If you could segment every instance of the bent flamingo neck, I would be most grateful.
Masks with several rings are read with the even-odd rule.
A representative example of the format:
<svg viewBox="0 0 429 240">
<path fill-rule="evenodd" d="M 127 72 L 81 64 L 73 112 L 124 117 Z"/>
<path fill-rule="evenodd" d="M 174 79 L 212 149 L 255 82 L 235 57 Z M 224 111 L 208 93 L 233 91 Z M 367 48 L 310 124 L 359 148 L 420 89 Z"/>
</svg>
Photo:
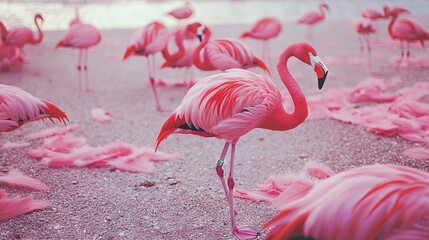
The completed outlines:
<svg viewBox="0 0 429 240">
<path fill-rule="evenodd" d="M 216 69 L 209 61 L 205 56 L 201 57 L 201 51 L 207 44 L 211 36 L 211 32 L 207 27 L 204 31 L 204 38 L 203 38 L 201 43 L 199 44 L 195 50 L 193 57 L 193 61 L 195 66 L 199 69 L 205 71 L 207 71 L 216 70 Z M 203 59 L 203 60 L 201 59 L 202 57 Z"/>
<path fill-rule="evenodd" d="M 325 14 L 324 9 L 325 8 L 327 7 L 324 5 L 320 5 L 319 8 L 320 12 L 320 16 L 322 20 L 325 18 Z"/>
<path fill-rule="evenodd" d="M 36 38 L 33 37 L 32 41 L 30 41 L 34 44 L 38 44 L 42 41 L 43 37 L 43 33 L 41 29 L 37 20 L 40 19 L 43 21 L 43 20 L 40 15 L 36 15 L 34 19 L 35 24 L 38 30 L 38 37 Z"/>
<path fill-rule="evenodd" d="M 173 63 L 177 61 L 181 58 L 182 58 L 185 52 L 185 48 L 183 43 L 184 39 L 184 30 L 179 30 L 175 35 L 175 42 L 178 48 L 178 51 L 174 53 L 170 53 L 168 49 L 168 45 L 162 50 L 162 54 L 164 58 L 165 58 L 167 62 Z"/>
<path fill-rule="evenodd" d="M 393 26 L 397 19 L 397 16 L 393 16 L 392 20 L 391 21 L 388 26 L 388 28 L 389 34 L 392 39 L 396 39 L 396 38 L 393 33 L 392 28 L 393 30 Z"/>
</svg>

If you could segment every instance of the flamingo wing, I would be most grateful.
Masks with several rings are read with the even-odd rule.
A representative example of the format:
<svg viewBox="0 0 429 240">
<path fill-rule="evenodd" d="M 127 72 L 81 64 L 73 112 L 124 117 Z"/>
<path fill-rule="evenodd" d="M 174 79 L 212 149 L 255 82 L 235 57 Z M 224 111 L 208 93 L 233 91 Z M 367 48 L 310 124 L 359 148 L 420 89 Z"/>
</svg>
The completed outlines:
<svg viewBox="0 0 429 240">
<path fill-rule="evenodd" d="M 133 35 L 132 40 L 129 46 L 134 46 L 137 55 L 144 55 L 146 56 L 162 50 L 166 47 L 170 35 L 168 30 L 161 22 L 154 21 L 142 28 L 136 30 Z"/>
<path fill-rule="evenodd" d="M 322 19 L 319 13 L 312 11 L 314 12 L 309 12 L 301 17 L 298 21 L 298 23 L 303 24 L 311 25 L 316 23 Z"/>
<path fill-rule="evenodd" d="M 424 39 L 427 34 L 428 34 L 424 29 L 420 23 L 412 19 L 404 18 L 403 18 L 396 21 L 392 28 L 392 33 L 400 39 L 408 40 L 412 40 L 411 41 Z"/>
<path fill-rule="evenodd" d="M 61 46 L 66 47 L 85 48 L 88 48 L 97 44 L 101 41 L 101 35 L 100 31 L 91 25 L 85 24 L 76 24 L 71 27 L 63 38 L 57 45 L 57 47 Z"/>
<path fill-rule="evenodd" d="M 25 27 L 18 27 L 9 31 L 6 37 L 6 44 L 10 45 L 21 46 L 31 41 L 32 37 L 33 37 L 33 33 L 29 28 Z"/>
<path fill-rule="evenodd" d="M 272 108 L 273 104 L 281 104 L 281 95 L 273 83 L 268 77 L 240 69 L 232 69 L 225 72 L 207 77 L 197 82 L 188 92 L 182 101 L 181 105 L 173 112 L 162 128 L 157 140 L 157 146 L 164 139 L 173 132 L 184 133 L 190 133 L 205 136 L 212 136 L 231 141 L 237 139 L 257 126 Z"/>
<path fill-rule="evenodd" d="M 251 36 L 255 38 L 266 39 L 272 38 L 277 36 L 280 33 L 281 29 L 281 24 L 279 20 L 275 18 L 263 18 L 253 25 L 250 31 L 249 32 L 249 36 Z"/>
</svg>

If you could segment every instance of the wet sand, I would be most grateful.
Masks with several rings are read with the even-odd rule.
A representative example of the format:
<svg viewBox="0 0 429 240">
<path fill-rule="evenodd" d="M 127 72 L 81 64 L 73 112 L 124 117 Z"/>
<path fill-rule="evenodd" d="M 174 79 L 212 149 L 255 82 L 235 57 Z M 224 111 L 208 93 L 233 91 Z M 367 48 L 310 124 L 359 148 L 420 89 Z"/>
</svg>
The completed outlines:
<svg viewBox="0 0 429 240">
<path fill-rule="evenodd" d="M 48 200 L 53 203 L 50 208 L 25 215 L 0 223 L 0 239 L 231 239 L 227 204 L 214 167 L 224 144 L 221 140 L 174 134 L 161 144 L 160 151 L 177 152 L 182 156 L 178 160 L 156 164 L 154 172 L 137 174 L 101 168 L 48 168 L 26 155 L 27 151 L 41 145 L 42 140 L 32 141 L 30 147 L 0 152 L 0 167 L 3 171 L 17 168 L 28 175 L 37 178 L 51 187 L 50 191 L 33 193 L 39 199 Z M 103 38 L 102 43 L 89 51 L 89 78 L 92 90 L 88 93 L 78 92 L 77 51 L 66 49 L 52 50 L 64 32 L 46 32 L 42 45 L 25 47 L 29 61 L 20 68 L 0 72 L 0 83 L 21 87 L 34 95 L 48 99 L 66 111 L 71 123 L 80 126 L 74 134 L 87 138 L 89 145 L 98 146 L 121 140 L 140 146 L 153 146 L 159 130 L 169 113 L 158 113 L 147 78 L 145 58 L 134 57 L 123 62 L 121 58 L 133 30 L 111 30 L 102 32 Z M 285 132 L 273 132 L 257 129 L 242 137 L 237 146 L 235 173 L 237 188 L 252 189 L 273 174 L 298 171 L 309 161 L 324 161 L 337 172 L 366 164 L 387 163 L 403 165 L 429 171 L 429 162 L 419 161 L 403 156 L 402 152 L 409 147 L 422 145 L 404 140 L 398 137 L 384 137 L 367 132 L 362 127 L 330 120 L 316 120 L 305 122 L 295 129 Z M 306 95 L 321 94 L 334 87 L 351 87 L 370 76 L 379 76 L 389 79 L 399 79 L 407 86 L 429 79 L 428 67 L 410 63 L 409 67 L 395 67 L 391 60 L 400 55 L 399 43 L 392 45 L 385 30 L 387 23 L 380 24 L 379 44 L 373 44 L 371 67 L 368 62 L 367 54 L 359 51 L 357 36 L 348 22 L 332 20 L 315 27 L 312 43 L 330 70 L 324 89 L 318 91 L 315 77 L 311 68 L 292 59 L 289 65 L 292 75 L 296 76 Z M 237 219 L 240 225 L 248 224 L 258 229 L 277 212 L 267 204 L 236 199 Z M 270 43 L 274 58 L 270 64 L 275 79 L 280 89 L 284 89 L 275 70 L 275 60 L 282 49 L 292 42 L 305 40 L 306 28 L 286 22 L 281 36 Z M 51 123 L 36 122 L 28 124 L 13 132 L 0 134 L 1 142 L 23 140 L 23 136 L 53 126 Z M 187 89 L 175 87 L 160 87 L 161 105 L 172 110 L 179 104 Z M 214 38 L 239 36 L 249 26 L 243 25 L 228 25 L 224 26 L 213 26 Z M 112 113 L 112 120 L 106 124 L 91 120 L 91 109 L 99 107 Z M 156 73 L 158 77 L 171 79 L 182 78 L 184 70 L 163 70 Z M 412 57 L 429 58 L 428 50 L 416 44 L 411 49 Z M 256 52 L 260 56 L 260 41 L 244 40 Z M 196 79 L 216 73 L 193 70 Z M 25 197 L 29 193 L 7 189 L 11 196 L 18 194 Z M 416 16 L 424 26 L 429 27 L 429 18 Z M 145 181 L 152 181 L 155 186 L 147 187 L 143 186 Z M 157 63 L 161 64 L 161 56 L 157 54 Z"/>
</svg>

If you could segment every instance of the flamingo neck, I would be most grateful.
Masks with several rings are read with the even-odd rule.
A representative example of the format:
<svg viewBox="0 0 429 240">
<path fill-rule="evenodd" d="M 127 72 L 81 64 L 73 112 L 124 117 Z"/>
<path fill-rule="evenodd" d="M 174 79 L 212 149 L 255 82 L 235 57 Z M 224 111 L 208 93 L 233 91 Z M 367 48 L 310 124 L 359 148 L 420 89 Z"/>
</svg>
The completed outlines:
<svg viewBox="0 0 429 240">
<path fill-rule="evenodd" d="M 207 58 L 203 57 L 203 59 L 201 59 L 201 55 L 200 53 L 202 49 L 202 48 L 206 46 L 211 36 L 211 32 L 207 27 L 205 30 L 204 37 L 201 42 L 197 47 L 195 50 L 193 57 L 193 61 L 195 66 L 199 69 L 204 71 L 208 71 L 215 70 L 215 69 L 212 64 L 211 64 Z"/>
<path fill-rule="evenodd" d="M 325 13 L 323 9 L 326 7 L 323 5 L 322 5 L 320 6 L 319 7 L 321 19 L 324 19 L 325 17 Z"/>
<path fill-rule="evenodd" d="M 388 26 L 388 28 L 389 34 L 392 39 L 393 39 L 397 38 L 393 35 L 393 31 L 392 31 L 394 23 L 396 22 L 397 18 L 397 16 L 393 16 L 393 17 Z"/>
<path fill-rule="evenodd" d="M 184 36 L 182 35 L 186 34 L 180 30 L 175 35 L 175 42 L 178 48 L 178 51 L 173 54 L 169 52 L 168 47 L 168 45 L 163 49 L 162 54 L 164 58 L 165 58 L 167 62 L 173 63 L 182 58 L 185 52 L 185 48 L 183 43 L 184 39 Z"/>
<path fill-rule="evenodd" d="M 277 69 L 281 79 L 291 96 L 294 106 L 294 111 L 291 113 L 287 113 L 283 108 L 282 104 L 278 104 L 277 109 L 274 108 L 275 114 L 271 114 L 267 120 L 263 124 L 262 128 L 273 130 L 282 131 L 294 128 L 303 122 L 304 122 L 308 115 L 308 109 L 306 99 L 301 89 L 295 80 L 291 75 L 287 67 L 287 63 L 290 57 L 295 56 L 293 50 L 298 46 L 293 45 L 283 51 L 279 58 L 277 65 Z"/>
<path fill-rule="evenodd" d="M 38 30 L 38 36 L 37 38 L 33 38 L 32 41 L 33 44 L 38 44 L 42 41 L 43 37 L 43 33 L 41 29 L 37 20 L 40 18 L 37 15 L 34 19 L 35 24 Z"/>
</svg>

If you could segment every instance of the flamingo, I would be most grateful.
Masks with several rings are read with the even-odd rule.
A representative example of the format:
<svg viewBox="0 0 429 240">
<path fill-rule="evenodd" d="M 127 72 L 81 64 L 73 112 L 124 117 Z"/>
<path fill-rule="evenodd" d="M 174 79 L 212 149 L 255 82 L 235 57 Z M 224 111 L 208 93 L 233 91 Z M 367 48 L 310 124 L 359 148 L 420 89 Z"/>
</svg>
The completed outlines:
<svg viewBox="0 0 429 240">
<path fill-rule="evenodd" d="M 369 39 L 369 35 L 375 33 L 376 31 L 370 20 L 369 20 L 365 18 L 360 18 L 362 19 L 355 20 L 353 23 L 355 30 L 358 34 L 359 38 L 360 49 L 362 53 L 364 50 L 364 48 L 361 40 L 361 36 L 363 37 L 367 44 L 368 53 L 369 52 L 371 52 L 371 48 Z"/>
<path fill-rule="evenodd" d="M 429 32 L 425 30 L 421 24 L 417 21 L 412 19 L 407 18 L 403 18 L 399 19 L 398 18 L 400 11 L 392 11 L 387 7 L 385 7 L 385 10 L 392 18 L 389 24 L 388 29 L 390 37 L 394 40 L 399 40 L 401 43 L 401 61 L 404 55 L 404 50 L 403 41 L 407 42 L 407 61 L 410 55 L 409 49 L 409 43 L 419 41 L 424 48 L 424 41 L 429 39 Z"/>
<path fill-rule="evenodd" d="M 3 22 L 0 21 L 0 36 L 1 42 L 5 42 L 6 41 L 6 37 L 8 33 L 8 31 Z"/>
<path fill-rule="evenodd" d="M 282 206 L 282 212 L 267 222 L 262 229 L 266 229 L 274 227 L 266 239 L 348 239 L 352 240 L 365 239 L 429 239 L 429 233 L 429 173 L 408 167 L 393 165 L 372 165 L 352 169 L 333 176 L 315 185 L 306 196 L 294 201 L 286 203 Z"/>
<path fill-rule="evenodd" d="M 179 49 L 176 52 L 172 53 L 169 52 L 168 45 L 162 50 L 162 55 L 166 61 L 161 65 L 161 68 L 167 67 L 176 68 L 176 67 L 180 68 L 185 67 L 186 69 L 184 78 L 183 83 L 186 86 L 191 86 L 192 84 L 191 76 L 190 72 L 188 79 L 186 76 L 193 64 L 193 55 L 195 50 L 199 43 L 198 38 L 197 40 L 197 35 L 190 31 L 189 27 L 187 27 L 191 25 L 187 25 L 180 28 L 176 31 L 174 35 L 176 47 Z"/>
<path fill-rule="evenodd" d="M 20 48 L 17 47 L 12 45 L 2 45 L 0 42 L 0 69 L 7 68 L 20 65 L 23 62 L 22 55 Z"/>
<path fill-rule="evenodd" d="M 216 171 L 221 182 L 228 202 L 231 222 L 231 233 L 240 239 L 252 238 L 257 235 L 257 231 L 247 226 L 238 228 L 235 221 L 235 211 L 233 205 L 233 189 L 235 184 L 233 176 L 234 162 L 236 144 L 241 136 L 255 128 L 261 128 L 278 131 L 285 131 L 296 127 L 306 119 L 308 112 L 306 100 L 300 88 L 289 72 L 287 65 L 288 59 L 293 56 L 305 63 L 312 66 L 318 77 L 318 89 L 322 88 L 326 78 L 328 71 L 312 46 L 307 43 L 297 43 L 289 46 L 281 53 L 277 66 L 278 72 L 282 81 L 290 92 L 295 109 L 293 113 L 287 113 L 284 109 L 282 103 L 282 95 L 271 79 L 267 76 L 253 73 L 243 69 L 231 69 L 225 72 L 204 78 L 189 89 L 180 106 L 171 114 L 162 127 L 156 141 L 156 150 L 163 140 L 173 133 L 193 134 L 205 137 L 214 137 L 225 140 L 225 144 L 219 159 L 216 164 Z M 227 182 L 225 180 L 223 167 L 225 156 L 231 144 L 230 172 Z"/>
<path fill-rule="evenodd" d="M 124 54 L 123 59 L 125 60 L 132 55 L 140 55 L 148 58 L 147 61 L 147 68 L 149 79 L 155 99 L 156 103 L 156 107 L 159 112 L 164 111 L 161 106 L 156 89 L 155 82 L 155 59 L 154 55 L 158 52 L 162 51 L 167 45 L 170 34 L 167 28 L 161 23 L 157 21 L 153 21 L 144 27 L 135 31 L 131 42 L 127 48 Z"/>
<path fill-rule="evenodd" d="M 190 17 L 193 13 L 193 8 L 190 2 L 186 1 L 184 5 L 173 10 L 168 12 L 167 14 L 168 14 L 179 20 L 182 20 Z"/>
<path fill-rule="evenodd" d="M 201 70 L 206 71 L 219 70 L 224 71 L 233 68 L 238 68 L 245 69 L 253 67 L 259 67 L 268 73 L 270 73 L 270 71 L 264 62 L 260 59 L 254 56 L 253 52 L 242 42 L 236 39 L 222 39 L 214 40 L 209 42 L 211 36 L 211 32 L 209 28 L 201 25 L 200 23 L 195 23 L 188 26 L 192 32 L 196 33 L 201 40 L 201 42 L 195 50 L 193 58 L 194 65 Z"/>
<path fill-rule="evenodd" d="M 300 24 L 304 24 L 308 26 L 309 26 L 307 36 L 310 40 L 312 37 L 312 36 L 310 32 L 310 27 L 311 27 L 316 24 L 319 23 L 325 19 L 325 14 L 324 10 L 325 8 L 328 12 L 329 10 L 329 6 L 324 2 L 323 2 L 319 4 L 319 12 L 315 11 L 312 11 L 305 14 L 298 19 L 297 23 Z"/>
<path fill-rule="evenodd" d="M 57 119 L 61 122 L 65 124 L 68 119 L 67 115 L 55 105 L 46 100 L 33 96 L 27 92 L 17 87 L 0 84 L 0 132 L 6 132 L 14 130 L 29 122 L 49 118 L 53 123 L 53 118 Z"/>
<path fill-rule="evenodd" d="M 259 20 L 255 23 L 252 26 L 250 30 L 243 33 L 240 37 L 242 38 L 246 38 L 248 37 L 256 39 L 261 40 L 263 41 L 262 50 L 262 57 L 263 59 L 267 59 L 269 55 L 269 51 L 268 40 L 277 37 L 280 33 L 282 29 L 282 25 L 279 19 L 274 17 L 266 17 Z"/>
<path fill-rule="evenodd" d="M 86 76 L 87 74 L 88 66 L 87 68 L 88 50 L 89 48 L 98 44 L 101 40 L 101 33 L 97 28 L 92 25 L 83 23 L 80 19 L 76 9 L 76 17 L 70 23 L 70 27 L 63 38 L 56 44 L 55 49 L 57 49 L 60 47 L 66 47 L 75 48 L 79 49 L 79 54 L 77 68 L 79 72 L 79 90 L 82 90 L 81 83 L 81 75 L 82 65 Z M 89 83 L 86 77 L 85 91 L 89 92 Z"/>
<path fill-rule="evenodd" d="M 25 57 L 22 50 L 25 44 L 40 44 L 43 39 L 43 34 L 38 21 L 40 20 L 43 24 L 43 17 L 39 14 L 34 15 L 34 22 L 37 28 L 38 32 L 38 36 L 36 37 L 31 29 L 26 27 L 17 27 L 12 29 L 8 31 L 2 22 L 0 29 L 2 33 L 1 36 L 2 39 L 6 45 L 12 45 L 17 46 L 21 51 L 21 55 L 23 59 Z"/>
</svg>

